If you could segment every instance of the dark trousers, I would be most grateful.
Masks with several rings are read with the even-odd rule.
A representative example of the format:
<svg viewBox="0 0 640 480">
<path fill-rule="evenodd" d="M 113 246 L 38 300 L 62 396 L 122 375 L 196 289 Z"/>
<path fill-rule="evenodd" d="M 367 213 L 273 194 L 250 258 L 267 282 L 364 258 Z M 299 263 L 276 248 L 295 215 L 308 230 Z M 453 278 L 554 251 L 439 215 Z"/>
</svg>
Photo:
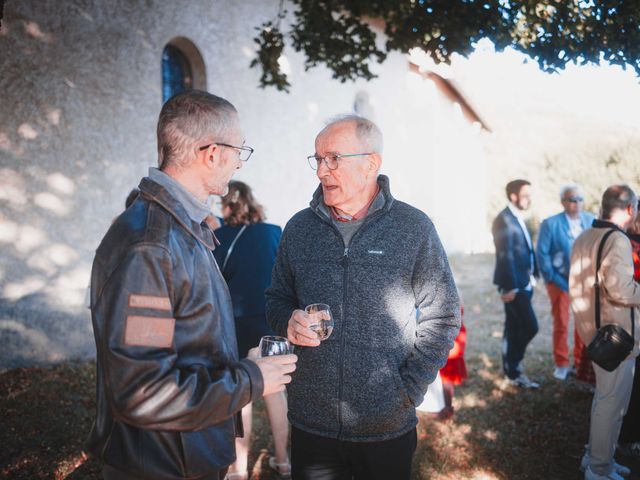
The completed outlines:
<svg viewBox="0 0 640 480">
<path fill-rule="evenodd" d="M 531 304 L 531 299 L 534 292 L 521 290 L 516 295 L 515 300 L 504 304 L 506 317 L 504 330 L 502 354 L 504 372 L 507 377 L 514 379 L 518 377 L 522 371 L 521 364 L 525 354 L 526 347 L 538 332 L 538 324 L 536 316 Z"/>
<path fill-rule="evenodd" d="M 619 443 L 629 443 L 640 442 L 640 357 L 637 357 L 635 364 L 635 371 L 632 390 L 628 408 L 626 415 L 624 416 L 621 430 L 619 438 Z"/>
<path fill-rule="evenodd" d="M 103 479 L 106 480 L 140 480 L 141 477 L 134 476 L 121 471 L 114 468 L 110 466 L 105 464 L 102 471 Z M 206 478 L 209 479 L 224 480 L 228 470 L 228 467 L 226 467 L 216 475 L 211 476 Z"/>
<path fill-rule="evenodd" d="M 406 480 L 410 479 L 412 458 L 417 445 L 417 434 L 415 428 L 402 436 L 389 440 L 377 442 L 349 442 L 323 437 L 292 427 L 291 442 L 292 478 L 296 480 Z"/>
</svg>

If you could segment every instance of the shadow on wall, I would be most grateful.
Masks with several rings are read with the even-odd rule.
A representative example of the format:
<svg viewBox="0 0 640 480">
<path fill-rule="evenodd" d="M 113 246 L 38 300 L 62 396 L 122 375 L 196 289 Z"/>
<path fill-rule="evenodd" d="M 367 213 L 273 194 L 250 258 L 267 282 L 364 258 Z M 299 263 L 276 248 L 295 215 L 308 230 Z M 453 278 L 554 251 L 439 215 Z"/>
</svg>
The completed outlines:
<svg viewBox="0 0 640 480">
<path fill-rule="evenodd" d="M 60 172 L 46 173 L 40 170 L 22 173 L 9 168 L 0 168 L 0 175 L 3 180 L 0 190 L 0 244 L 2 248 L 0 272 L 0 343 L 3 347 L 0 357 L 0 371 L 10 368 L 54 363 L 73 358 L 85 358 L 95 355 L 88 312 L 84 307 L 84 295 L 90 274 L 89 265 L 81 260 L 78 249 L 71 244 L 54 240 L 61 237 L 56 228 L 64 229 L 65 221 L 73 207 L 72 199 L 76 189 L 75 182 Z"/>
<path fill-rule="evenodd" d="M 15 302 L 0 298 L 0 343 L 2 347 L 0 358 L 0 372 L 10 369 L 24 366 L 45 365 L 73 359 L 86 359 L 96 357 L 90 319 L 89 309 L 80 310 L 76 313 L 52 307 L 43 295 L 32 293 Z"/>
<path fill-rule="evenodd" d="M 0 189 L 0 343 L 3 347 L 0 356 L 0 371 L 11 368 L 55 363 L 73 358 L 87 358 L 95 355 L 89 313 L 83 306 L 85 290 L 89 281 L 90 267 L 87 261 L 83 262 L 72 234 L 65 242 L 60 232 L 65 230 L 66 220 L 73 207 L 74 182 L 60 172 L 46 174 L 37 167 L 34 172 L 21 173 L 9 168 L 0 168 L 0 176 L 3 180 Z"/>
<path fill-rule="evenodd" d="M 94 37 L 97 25 L 91 15 L 74 5 L 28 2 L 9 2 L 0 33 L 0 51 L 9 53 L 0 57 L 0 91 L 6 92 L 0 112 L 0 341 L 3 347 L 0 353 L 0 369 L 53 363 L 69 359 L 92 357 L 94 348 L 89 315 L 84 303 L 93 252 L 110 221 L 124 203 L 124 193 L 130 190 L 146 162 L 141 158 L 137 164 L 122 161 L 120 151 L 133 151 L 123 138 L 138 126 L 131 118 L 146 118 L 145 106 L 134 109 L 127 96 L 126 82 L 121 70 L 109 67 L 98 70 L 93 66 L 104 52 L 85 39 Z M 60 53 L 74 50 L 73 58 Z M 106 42 L 116 51 L 120 44 Z M 94 12 L 100 12 L 100 5 L 95 2 Z M 141 59 L 147 48 L 141 44 Z"/>
</svg>

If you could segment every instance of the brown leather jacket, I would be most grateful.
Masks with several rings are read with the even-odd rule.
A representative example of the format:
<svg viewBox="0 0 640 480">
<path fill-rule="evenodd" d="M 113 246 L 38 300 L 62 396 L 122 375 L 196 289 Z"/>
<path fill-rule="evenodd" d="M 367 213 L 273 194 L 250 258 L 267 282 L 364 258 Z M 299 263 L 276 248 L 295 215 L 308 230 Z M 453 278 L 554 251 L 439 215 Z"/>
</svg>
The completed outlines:
<svg viewBox="0 0 640 480">
<path fill-rule="evenodd" d="M 91 312 L 97 351 L 97 416 L 87 444 L 88 449 L 111 467 L 138 478 L 169 479 L 187 478 L 198 479 L 218 478 L 219 472 L 235 460 L 234 440 L 236 432 L 234 418 L 241 408 L 263 394 L 263 382 L 259 368 L 251 361 L 238 359 L 233 313 L 228 289 L 213 257 L 214 238 L 211 232 L 192 221 L 178 202 L 158 184 L 145 177 L 140 184 L 140 197 L 113 224 L 97 250 L 93 265 L 91 284 Z"/>
<path fill-rule="evenodd" d="M 606 233 L 614 227 L 618 230 L 608 237 L 603 248 L 600 268 L 598 275 L 601 287 L 601 324 L 614 323 L 620 325 L 631 335 L 631 323 L 630 308 L 635 308 L 635 340 L 636 347 L 631 355 L 637 355 L 640 332 L 638 321 L 640 316 L 638 310 L 640 303 L 640 286 L 633 278 L 634 270 L 630 240 L 623 232 L 607 222 L 596 221 L 593 228 L 585 230 L 575 241 L 572 249 L 569 282 L 569 292 L 571 300 L 571 307 L 575 317 L 575 325 L 582 340 L 587 346 L 596 335 L 595 314 L 595 272 L 597 251 L 601 240 Z"/>
</svg>

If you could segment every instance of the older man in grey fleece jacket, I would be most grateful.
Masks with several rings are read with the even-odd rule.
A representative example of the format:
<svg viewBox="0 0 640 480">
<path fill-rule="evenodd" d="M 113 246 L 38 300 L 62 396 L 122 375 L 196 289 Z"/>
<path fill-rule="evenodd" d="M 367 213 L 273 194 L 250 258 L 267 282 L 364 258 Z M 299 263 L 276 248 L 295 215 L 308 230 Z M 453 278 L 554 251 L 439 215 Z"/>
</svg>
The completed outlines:
<svg viewBox="0 0 640 480">
<path fill-rule="evenodd" d="M 447 258 L 433 224 L 424 213 L 391 197 L 388 177 L 378 174 L 381 164 L 382 136 L 377 126 L 364 118 L 348 116 L 339 118 L 325 127 L 316 137 L 316 152 L 309 160 L 321 183 L 308 208 L 296 214 L 285 228 L 267 296 L 267 318 L 274 330 L 298 346 L 298 368 L 289 387 L 289 418 L 292 425 L 292 470 L 294 479 L 409 479 L 416 442 L 416 405 L 420 404 L 429 385 L 445 362 L 460 327 L 460 303 Z M 305 305 L 321 302 L 330 305 L 336 323 L 332 335 L 321 343 L 309 326 L 318 319 L 304 312 Z"/>
</svg>

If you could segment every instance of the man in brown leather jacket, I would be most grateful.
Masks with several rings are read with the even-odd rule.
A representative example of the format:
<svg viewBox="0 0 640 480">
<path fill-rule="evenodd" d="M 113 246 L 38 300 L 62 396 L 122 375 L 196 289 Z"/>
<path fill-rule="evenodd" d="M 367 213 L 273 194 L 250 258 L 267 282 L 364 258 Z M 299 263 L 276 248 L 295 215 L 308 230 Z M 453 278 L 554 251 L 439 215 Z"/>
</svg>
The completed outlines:
<svg viewBox="0 0 640 480">
<path fill-rule="evenodd" d="M 210 194 L 224 194 L 232 175 L 253 150 L 245 145 L 236 110 L 228 101 L 205 92 L 189 91 L 172 97 L 162 108 L 157 127 L 160 170 L 153 167 L 139 185 L 140 194 L 133 204 L 113 223 L 96 252 L 91 278 L 91 312 L 97 350 L 97 416 L 87 444 L 88 449 L 104 462 L 103 476 L 108 479 L 221 479 L 235 458 L 234 437 L 243 433 L 238 413 L 249 402 L 261 396 L 283 390 L 295 368 L 296 355 L 238 360 L 233 313 L 228 289 L 212 255 L 217 241 L 204 221 L 209 212 L 206 201 Z"/>
</svg>

